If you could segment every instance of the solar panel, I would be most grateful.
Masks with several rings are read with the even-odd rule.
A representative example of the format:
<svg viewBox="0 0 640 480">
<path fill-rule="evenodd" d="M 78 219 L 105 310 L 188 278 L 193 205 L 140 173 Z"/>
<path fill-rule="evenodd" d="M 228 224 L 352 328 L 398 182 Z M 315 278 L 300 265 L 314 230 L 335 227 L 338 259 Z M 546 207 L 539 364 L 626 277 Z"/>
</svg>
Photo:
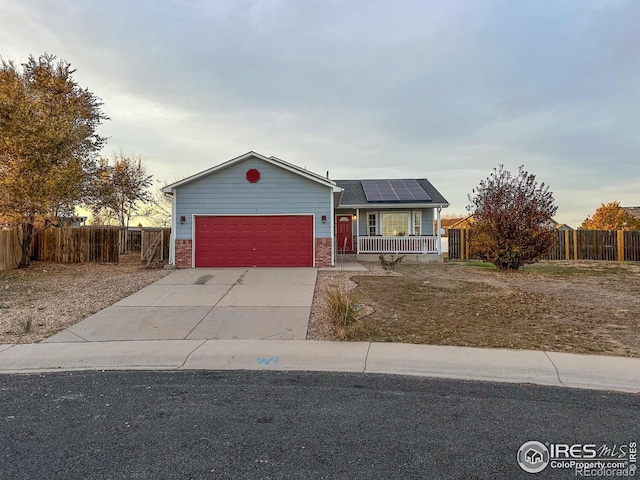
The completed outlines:
<svg viewBox="0 0 640 480">
<path fill-rule="evenodd" d="M 425 192 L 415 179 L 385 179 L 383 180 L 362 180 L 361 183 L 368 202 L 403 202 L 430 201 L 431 197 Z"/>
</svg>

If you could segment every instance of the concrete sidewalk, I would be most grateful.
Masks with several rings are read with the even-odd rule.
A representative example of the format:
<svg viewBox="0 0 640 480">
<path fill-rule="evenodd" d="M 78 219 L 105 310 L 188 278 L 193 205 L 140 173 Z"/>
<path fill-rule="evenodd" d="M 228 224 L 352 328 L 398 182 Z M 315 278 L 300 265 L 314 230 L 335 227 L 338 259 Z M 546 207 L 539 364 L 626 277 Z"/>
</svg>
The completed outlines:
<svg viewBox="0 0 640 480">
<path fill-rule="evenodd" d="M 591 355 L 581 355 L 550 352 L 384 343 L 308 341 L 304 340 L 136 340 L 122 341 L 24 344 L 20 345 L 0 345 L 0 373 L 26 373 L 68 370 L 114 370 L 147 369 L 154 370 L 229 369 L 327 371 L 396 374 L 487 381 L 511 382 L 640 393 L 640 359 Z"/>
</svg>

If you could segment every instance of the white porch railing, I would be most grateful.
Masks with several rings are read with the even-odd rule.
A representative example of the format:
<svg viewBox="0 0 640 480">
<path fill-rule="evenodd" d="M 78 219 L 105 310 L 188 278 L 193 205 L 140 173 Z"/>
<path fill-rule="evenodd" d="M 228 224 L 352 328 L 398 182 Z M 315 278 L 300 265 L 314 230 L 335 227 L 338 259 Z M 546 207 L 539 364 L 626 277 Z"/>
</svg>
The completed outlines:
<svg viewBox="0 0 640 480">
<path fill-rule="evenodd" d="M 437 236 L 411 236 L 403 237 L 395 236 L 391 237 L 375 236 L 358 238 L 359 253 L 407 253 L 430 254 L 437 253 Z"/>
</svg>

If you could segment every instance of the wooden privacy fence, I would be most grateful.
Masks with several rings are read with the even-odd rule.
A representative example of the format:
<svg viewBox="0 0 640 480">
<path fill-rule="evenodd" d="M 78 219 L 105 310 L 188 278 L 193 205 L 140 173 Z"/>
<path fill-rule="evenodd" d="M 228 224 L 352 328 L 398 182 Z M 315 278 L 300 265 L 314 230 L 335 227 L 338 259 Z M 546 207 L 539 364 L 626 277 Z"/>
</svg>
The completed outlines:
<svg viewBox="0 0 640 480">
<path fill-rule="evenodd" d="M 129 229 L 127 232 L 127 251 L 141 251 L 142 233 L 142 229 L 138 228 L 136 229 Z"/>
<path fill-rule="evenodd" d="M 83 227 L 79 228 L 49 228 L 36 232 L 33 239 L 31 254 L 33 260 L 73 263 L 91 262 L 102 263 L 119 263 L 125 230 L 120 227 Z M 129 245 L 141 251 L 142 259 L 148 264 L 168 261 L 169 256 L 170 236 L 171 228 L 144 228 L 135 232 L 139 234 L 138 247 L 134 237 L 134 241 Z M 0 230 L 0 271 L 17 268 L 21 256 L 20 237 L 21 233 L 19 229 Z"/>
<path fill-rule="evenodd" d="M 542 258 L 552 260 L 599 260 L 622 261 L 640 261 L 640 231 L 633 231 L 579 230 L 569 231 L 569 230 L 554 232 L 554 243 L 550 254 Z"/>
<path fill-rule="evenodd" d="M 599 260 L 622 261 L 640 261 L 640 230 L 629 231 L 577 230 L 560 230 L 554 232 L 554 241 L 551 253 L 541 258 L 549 260 Z M 448 256 L 452 259 L 470 259 L 470 244 L 472 240 L 469 229 L 449 229 L 449 238 Z"/>
<path fill-rule="evenodd" d="M 0 271 L 7 270 L 16 269 L 20 261 L 22 252 L 20 244 L 21 232 L 17 229 L 12 229 L 8 230 L 0 230 Z"/>
<path fill-rule="evenodd" d="M 170 228 L 143 228 L 141 234 L 141 255 L 142 261 L 148 265 L 152 263 L 163 262 L 167 261 L 169 257 L 170 236 L 171 230 Z"/>
<path fill-rule="evenodd" d="M 118 263 L 120 258 L 120 234 L 122 229 L 118 227 L 84 227 L 82 228 L 49 228 L 36 233 L 33 252 L 33 258 L 42 261 L 52 261 L 64 263 L 97 262 L 102 263 Z"/>
<path fill-rule="evenodd" d="M 449 229 L 448 234 L 448 258 L 453 259 L 469 259 L 468 251 L 465 244 L 468 244 L 468 230 L 464 229 Z"/>
</svg>

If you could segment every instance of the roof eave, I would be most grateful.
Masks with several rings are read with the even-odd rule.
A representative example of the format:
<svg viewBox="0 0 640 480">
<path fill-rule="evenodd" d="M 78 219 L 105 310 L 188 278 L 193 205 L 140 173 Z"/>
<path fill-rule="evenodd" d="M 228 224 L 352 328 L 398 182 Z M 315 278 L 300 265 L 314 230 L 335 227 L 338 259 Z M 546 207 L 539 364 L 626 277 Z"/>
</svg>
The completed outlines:
<svg viewBox="0 0 640 480">
<path fill-rule="evenodd" d="M 368 203 L 366 204 L 339 204 L 336 208 L 401 208 L 446 208 L 451 205 L 448 203 Z"/>
<path fill-rule="evenodd" d="M 307 171 L 274 157 L 267 157 L 256 152 L 251 151 L 227 161 L 174 183 L 166 186 L 161 190 L 165 193 L 170 193 L 175 189 L 204 177 L 212 174 L 241 162 L 251 157 L 255 157 L 266 162 L 274 165 L 313 181 L 332 188 L 336 187 L 336 183 L 317 174 Z"/>
</svg>

